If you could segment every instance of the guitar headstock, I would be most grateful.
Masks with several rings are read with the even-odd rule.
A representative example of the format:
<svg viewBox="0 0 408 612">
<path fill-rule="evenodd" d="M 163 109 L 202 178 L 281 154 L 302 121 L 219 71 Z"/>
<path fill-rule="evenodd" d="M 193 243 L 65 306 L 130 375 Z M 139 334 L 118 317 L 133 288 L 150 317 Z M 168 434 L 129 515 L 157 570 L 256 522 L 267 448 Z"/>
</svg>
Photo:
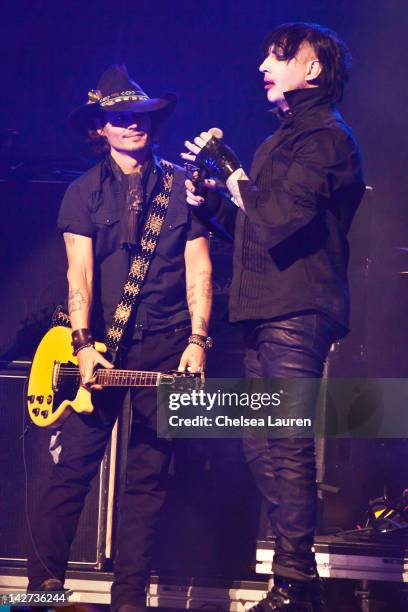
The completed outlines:
<svg viewBox="0 0 408 612">
<path fill-rule="evenodd" d="M 199 390 L 203 388 L 205 383 L 205 376 L 204 372 L 192 372 L 172 370 L 168 372 L 161 374 L 159 384 L 166 384 L 171 385 L 173 384 L 177 386 L 177 390 L 183 392 L 183 391 L 188 392 L 194 390 Z"/>
</svg>

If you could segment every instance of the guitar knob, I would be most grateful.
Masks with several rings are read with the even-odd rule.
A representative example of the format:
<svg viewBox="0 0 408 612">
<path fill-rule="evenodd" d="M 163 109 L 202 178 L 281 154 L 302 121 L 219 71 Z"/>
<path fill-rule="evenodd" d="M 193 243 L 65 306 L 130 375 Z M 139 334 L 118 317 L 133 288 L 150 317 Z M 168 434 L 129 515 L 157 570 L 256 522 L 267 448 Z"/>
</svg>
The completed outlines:
<svg viewBox="0 0 408 612">
<path fill-rule="evenodd" d="M 48 416 L 48 410 L 43 410 L 42 409 L 41 414 L 43 418 L 47 418 Z"/>
<path fill-rule="evenodd" d="M 41 396 L 37 396 L 37 398 L 36 398 L 39 404 L 42 404 L 44 400 L 44 396 L 40 395 Z"/>
<path fill-rule="evenodd" d="M 40 412 L 40 409 L 38 408 L 34 408 L 32 411 L 32 413 L 36 416 L 38 416 Z"/>
<path fill-rule="evenodd" d="M 35 398 L 35 396 L 34 395 L 31 395 L 27 396 L 27 401 L 32 404 L 34 402 Z"/>
<path fill-rule="evenodd" d="M 52 395 L 48 395 L 47 398 L 47 404 L 51 404 L 52 402 Z"/>
</svg>

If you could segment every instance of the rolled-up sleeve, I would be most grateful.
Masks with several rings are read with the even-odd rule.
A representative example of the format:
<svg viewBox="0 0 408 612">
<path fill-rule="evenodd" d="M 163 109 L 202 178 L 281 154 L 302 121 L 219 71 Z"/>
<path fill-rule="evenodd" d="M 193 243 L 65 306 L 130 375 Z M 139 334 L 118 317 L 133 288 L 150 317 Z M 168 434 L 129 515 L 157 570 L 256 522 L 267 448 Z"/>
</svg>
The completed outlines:
<svg viewBox="0 0 408 612">
<path fill-rule="evenodd" d="M 94 228 L 86 196 L 81 188 L 80 179 L 71 184 L 67 189 L 60 207 L 57 223 L 57 226 L 61 233 L 66 232 L 85 236 L 92 237 L 94 232 Z"/>
<path fill-rule="evenodd" d="M 205 198 L 205 204 L 192 209 L 192 216 L 197 218 L 201 225 L 204 225 L 209 231 L 219 238 L 227 242 L 233 242 L 237 207 L 228 200 L 224 198 L 222 193 L 220 194 L 218 190 L 214 191 L 209 190 Z"/>
<path fill-rule="evenodd" d="M 250 180 L 242 180 L 238 182 L 246 213 L 253 224 L 261 242 L 269 249 L 278 245 L 313 220 L 336 190 L 351 185 L 357 181 L 360 168 L 354 145 L 348 134 L 341 129 L 328 127 L 308 132 L 295 146 L 293 159 L 284 178 L 273 180 L 273 167 L 271 167 L 272 176 L 267 189 L 262 189 Z"/>
<path fill-rule="evenodd" d="M 195 239 L 199 237 L 203 237 L 208 238 L 209 236 L 209 231 L 197 217 L 197 216 L 193 214 L 192 210 L 189 210 L 189 225 L 187 233 L 187 240 L 190 241 Z"/>
</svg>

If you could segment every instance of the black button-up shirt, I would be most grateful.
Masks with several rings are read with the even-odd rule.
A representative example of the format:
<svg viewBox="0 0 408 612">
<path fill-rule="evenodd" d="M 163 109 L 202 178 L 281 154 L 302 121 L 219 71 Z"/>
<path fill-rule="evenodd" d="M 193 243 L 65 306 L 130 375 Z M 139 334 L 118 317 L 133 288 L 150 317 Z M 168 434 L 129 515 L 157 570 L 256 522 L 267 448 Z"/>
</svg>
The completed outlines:
<svg viewBox="0 0 408 612">
<path fill-rule="evenodd" d="M 231 321 L 275 318 L 307 311 L 322 312 L 330 317 L 347 330 L 349 318 L 349 295 L 347 279 L 347 268 L 349 252 L 346 235 L 365 189 L 362 174 L 359 150 L 350 129 L 319 88 L 290 91 L 284 95 L 291 110 L 281 115 L 282 126 L 258 148 L 250 172 L 251 180 L 238 182 L 246 213 L 238 210 L 235 222 L 234 253 L 234 267 L 229 306 Z M 225 209 L 219 212 L 218 219 L 226 219 Z"/>
<path fill-rule="evenodd" d="M 123 226 L 126 215 L 123 187 L 112 172 L 111 160 L 109 155 L 105 160 L 95 166 L 68 187 L 59 211 L 58 226 L 61 231 L 87 236 L 93 239 L 94 263 L 93 325 L 97 334 L 104 334 L 111 321 L 129 271 L 131 255 L 125 243 L 127 228 Z M 156 248 L 132 321 L 136 330 L 159 330 L 189 319 L 186 297 L 184 252 L 187 241 L 209 234 L 194 217 L 185 199 L 185 171 L 174 165 L 174 179 L 168 207 Z M 145 191 L 143 218 L 146 219 L 151 202 L 157 193 L 158 185 L 158 174 L 162 172 L 156 158 L 143 182 Z"/>
</svg>

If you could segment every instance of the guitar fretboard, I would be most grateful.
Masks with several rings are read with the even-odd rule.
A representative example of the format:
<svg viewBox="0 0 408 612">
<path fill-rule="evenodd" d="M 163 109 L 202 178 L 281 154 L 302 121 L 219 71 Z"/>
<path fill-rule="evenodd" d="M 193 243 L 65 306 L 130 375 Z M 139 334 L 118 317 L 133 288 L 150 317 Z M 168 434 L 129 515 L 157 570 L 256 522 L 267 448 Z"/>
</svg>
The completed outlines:
<svg viewBox="0 0 408 612">
<path fill-rule="evenodd" d="M 113 370 L 98 370 L 97 375 L 97 383 L 106 386 L 157 386 L 157 384 L 160 373 L 156 372 L 150 372 L 126 370 L 120 370 L 117 369 Z"/>
<path fill-rule="evenodd" d="M 196 380 L 200 382 L 202 379 L 202 374 L 198 373 L 176 372 L 163 373 L 157 372 L 132 370 L 106 369 L 97 369 L 96 384 L 103 386 L 118 387 L 125 386 L 129 387 L 136 386 L 157 386 L 160 384 L 172 384 L 179 379 Z M 53 368 L 58 368 L 56 373 L 53 373 L 53 382 L 55 378 L 55 387 L 58 387 L 62 384 L 68 384 L 71 386 L 79 386 L 81 381 L 78 367 L 74 367 L 63 364 L 60 367 L 57 361 Z"/>
</svg>

